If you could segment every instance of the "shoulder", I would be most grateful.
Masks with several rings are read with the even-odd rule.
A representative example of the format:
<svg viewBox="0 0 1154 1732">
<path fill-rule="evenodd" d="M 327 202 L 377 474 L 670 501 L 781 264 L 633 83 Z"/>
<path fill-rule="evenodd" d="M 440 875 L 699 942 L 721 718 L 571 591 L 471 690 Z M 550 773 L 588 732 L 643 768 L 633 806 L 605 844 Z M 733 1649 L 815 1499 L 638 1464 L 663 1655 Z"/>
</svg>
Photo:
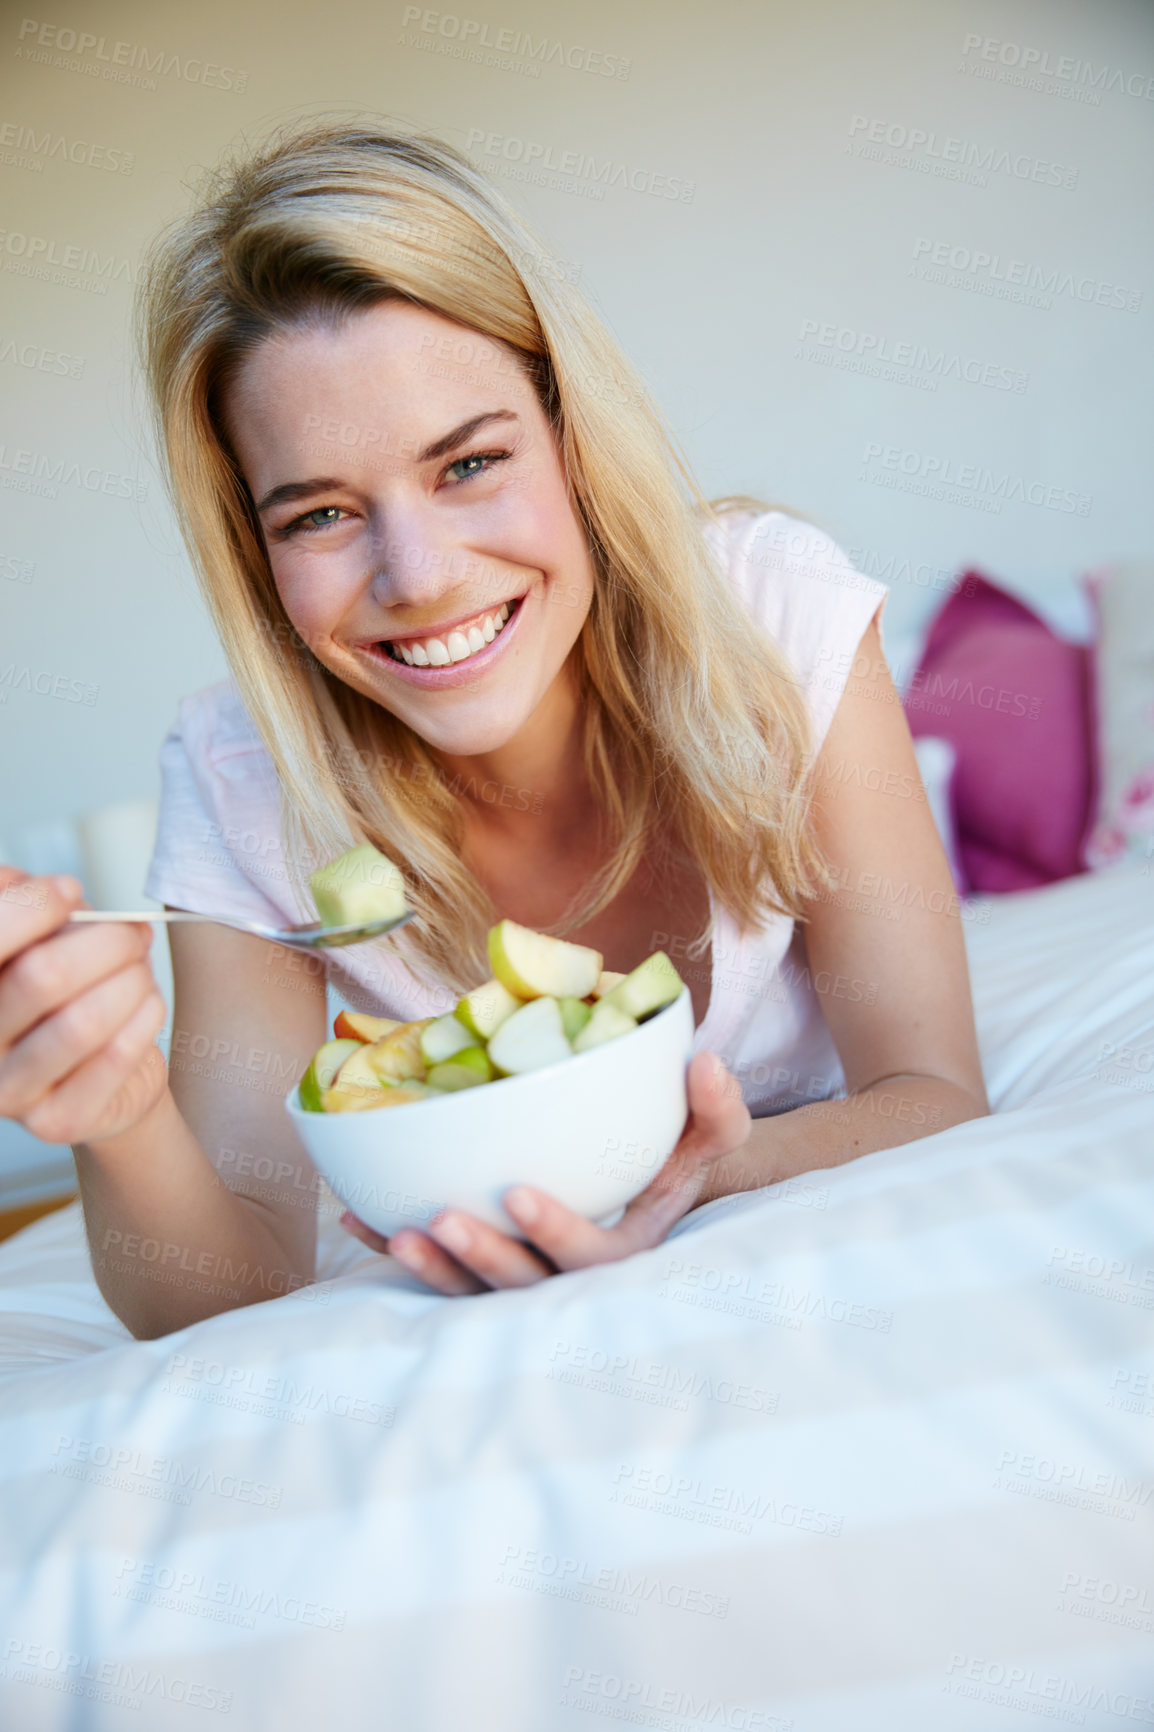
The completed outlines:
<svg viewBox="0 0 1154 1732">
<path fill-rule="evenodd" d="M 216 805 L 221 788 L 242 788 L 254 796 L 260 789 L 270 793 L 276 783 L 275 769 L 269 754 L 232 678 L 228 678 L 183 698 L 162 749 L 162 768 L 171 775 L 184 774 L 194 781 L 208 806 Z"/>
<path fill-rule="evenodd" d="M 851 672 L 863 635 L 885 604 L 889 587 L 857 570 L 849 556 L 825 530 L 782 511 L 731 510 L 707 530 L 707 538 L 747 612 L 778 646 L 807 695 L 819 742 L 828 727 Z"/>
<path fill-rule="evenodd" d="M 887 586 L 857 570 L 846 553 L 830 534 L 805 520 L 775 509 L 763 512 L 731 511 L 722 516 L 720 529 L 710 525 L 706 537 L 721 556 L 733 584 L 751 612 L 775 636 L 801 640 L 816 633 L 837 632 L 840 622 L 859 636 L 889 593 Z"/>
<path fill-rule="evenodd" d="M 218 764 L 237 756 L 268 756 L 254 722 L 246 709 L 233 679 L 227 678 L 181 699 L 178 705 L 177 718 L 168 737 L 183 740 L 187 753 L 210 764 Z"/>
<path fill-rule="evenodd" d="M 176 718 L 161 747 L 162 813 L 169 826 L 191 813 L 209 820 L 214 827 L 240 825 L 246 831 L 279 834 L 280 810 L 279 785 L 274 764 L 232 679 L 227 679 L 181 699 Z"/>
</svg>

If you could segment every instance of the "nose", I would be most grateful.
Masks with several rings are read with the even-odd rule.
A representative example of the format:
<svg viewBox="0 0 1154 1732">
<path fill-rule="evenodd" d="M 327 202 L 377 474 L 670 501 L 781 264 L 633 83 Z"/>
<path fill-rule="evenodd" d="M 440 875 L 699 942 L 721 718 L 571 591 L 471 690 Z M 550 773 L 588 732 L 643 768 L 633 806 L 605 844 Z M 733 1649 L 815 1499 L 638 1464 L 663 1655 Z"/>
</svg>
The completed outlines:
<svg viewBox="0 0 1154 1732">
<path fill-rule="evenodd" d="M 460 583 L 465 574 L 464 551 L 442 514 L 419 502 L 393 503 L 379 516 L 372 544 L 374 571 L 371 587 L 372 599 L 383 607 L 420 607 L 433 602 Z"/>
</svg>

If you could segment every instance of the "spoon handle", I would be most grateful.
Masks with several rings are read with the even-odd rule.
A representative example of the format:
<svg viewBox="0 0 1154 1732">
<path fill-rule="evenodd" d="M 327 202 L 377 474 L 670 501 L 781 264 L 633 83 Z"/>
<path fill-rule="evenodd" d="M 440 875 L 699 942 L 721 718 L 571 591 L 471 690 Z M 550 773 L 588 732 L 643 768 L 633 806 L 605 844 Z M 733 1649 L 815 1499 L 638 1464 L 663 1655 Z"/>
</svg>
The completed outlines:
<svg viewBox="0 0 1154 1732">
<path fill-rule="evenodd" d="M 191 912 L 167 910 L 152 910 L 127 912 L 94 910 L 78 910 L 69 915 L 69 922 L 163 922 L 168 923 L 189 921 L 196 922 L 211 921 L 214 917 Z"/>
</svg>

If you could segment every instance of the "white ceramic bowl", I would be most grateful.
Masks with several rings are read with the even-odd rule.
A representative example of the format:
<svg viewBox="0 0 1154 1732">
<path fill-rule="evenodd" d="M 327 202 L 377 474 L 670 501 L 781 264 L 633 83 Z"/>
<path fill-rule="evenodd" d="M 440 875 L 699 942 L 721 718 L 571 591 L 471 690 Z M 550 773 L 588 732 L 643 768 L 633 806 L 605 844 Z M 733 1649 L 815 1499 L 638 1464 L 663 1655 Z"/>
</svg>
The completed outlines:
<svg viewBox="0 0 1154 1732">
<path fill-rule="evenodd" d="M 405 1226 L 424 1227 L 443 1207 L 455 1207 L 519 1237 L 521 1233 L 501 1206 L 502 1195 L 516 1183 L 527 1183 L 550 1194 L 584 1217 L 601 1222 L 616 1214 L 653 1179 L 679 1140 L 687 1117 L 686 1074 L 694 1036 L 693 1008 L 687 987 L 676 1000 L 627 1035 L 533 1072 L 403 1106 L 339 1114 L 302 1111 L 295 1087 L 285 1101 L 289 1115 L 316 1168 L 340 1200 L 370 1227 L 387 1236 Z"/>
</svg>

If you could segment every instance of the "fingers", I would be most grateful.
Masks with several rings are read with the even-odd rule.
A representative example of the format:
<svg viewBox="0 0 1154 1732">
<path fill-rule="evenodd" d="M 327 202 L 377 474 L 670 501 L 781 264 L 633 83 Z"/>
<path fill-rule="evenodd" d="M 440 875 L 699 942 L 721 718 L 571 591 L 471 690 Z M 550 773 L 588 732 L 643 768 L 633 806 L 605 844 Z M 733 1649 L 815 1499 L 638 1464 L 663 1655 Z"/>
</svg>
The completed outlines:
<svg viewBox="0 0 1154 1732">
<path fill-rule="evenodd" d="M 485 1283 L 473 1276 L 424 1234 L 414 1230 L 402 1230 L 388 1239 L 371 1228 L 347 1209 L 340 1218 L 340 1225 L 369 1248 L 381 1254 L 390 1254 L 419 1279 L 447 1296 L 461 1296 L 488 1290 Z"/>
<path fill-rule="evenodd" d="M 9 868 L 0 868 L 0 1115 L 19 1119 L 30 1132 L 50 1142 L 76 1143 L 111 1134 L 110 1126 L 122 1126 L 124 1109 L 129 1100 L 145 1111 L 164 1082 L 165 1064 L 153 1044 L 165 1021 L 166 1009 L 146 960 L 152 939 L 149 928 L 125 922 L 69 927 L 66 916 L 84 901 L 81 887 L 73 878 L 33 878 Z"/>
<path fill-rule="evenodd" d="M 535 1284 L 555 1272 L 549 1263 L 527 1245 L 461 1211 L 449 1210 L 436 1217 L 429 1227 L 429 1234 L 436 1244 L 482 1281 L 495 1288 L 521 1287 Z"/>
<path fill-rule="evenodd" d="M 32 944 L 61 926 L 71 911 L 83 901 L 82 887 L 75 879 L 67 876 L 51 877 L 33 877 L 11 866 L 0 866 L 0 966 Z"/>
<path fill-rule="evenodd" d="M 365 1244 L 368 1248 L 381 1254 L 387 1254 L 389 1250 L 389 1240 L 369 1227 L 349 1210 L 345 1210 L 339 1218 L 339 1225 L 351 1235 Z"/>
<path fill-rule="evenodd" d="M 521 1184 L 506 1192 L 501 1201 L 506 1210 L 532 1241 L 560 1271 L 566 1272 L 616 1259 L 626 1255 L 631 1247 L 624 1243 L 617 1229 L 605 1229 L 575 1213 L 545 1193 Z"/>
<path fill-rule="evenodd" d="M 154 1042 L 166 1019 L 166 1007 L 160 992 L 153 990 L 105 1046 L 23 1113 L 21 1121 L 30 1132 L 48 1142 L 73 1144 L 94 1141 L 103 1136 L 111 1136 L 136 1119 L 149 1094 L 161 1091 L 167 1074 L 164 1061 Z"/>
<path fill-rule="evenodd" d="M 399 1262 L 418 1278 L 446 1296 L 461 1296 L 477 1294 L 488 1290 L 487 1284 L 459 1263 L 428 1236 L 413 1229 L 404 1229 L 390 1239 L 390 1250 Z"/>
<path fill-rule="evenodd" d="M 64 1004 L 62 1008 L 44 1020 L 0 1058 L 0 1116 L 17 1117 L 58 1082 L 111 1042 L 149 997 L 156 995 L 155 981 L 148 964 L 138 963 L 120 970 Z"/>
<path fill-rule="evenodd" d="M 390 1254 L 420 1280 L 449 1297 L 480 1293 L 495 1288 L 518 1287 L 532 1284 L 555 1272 L 543 1259 L 518 1242 L 459 1211 L 447 1211 L 433 1221 L 427 1233 L 405 1228 L 386 1239 L 346 1210 L 339 1224 L 372 1250 Z"/>
<path fill-rule="evenodd" d="M 445 1296 L 464 1296 L 489 1290 L 488 1284 L 459 1263 L 432 1239 L 417 1230 L 405 1229 L 388 1238 L 376 1232 L 349 1211 L 340 1216 L 340 1225 L 369 1248 L 381 1254 L 390 1254 L 416 1277 Z"/>
<path fill-rule="evenodd" d="M 87 989 L 117 972 L 142 962 L 151 948 L 151 930 L 142 924 L 102 923 L 64 928 L 56 934 L 31 938 L 19 954 L 12 956 L 0 970 L 0 1051 Z M 42 908 L 21 911 L 43 918 Z"/>
</svg>

